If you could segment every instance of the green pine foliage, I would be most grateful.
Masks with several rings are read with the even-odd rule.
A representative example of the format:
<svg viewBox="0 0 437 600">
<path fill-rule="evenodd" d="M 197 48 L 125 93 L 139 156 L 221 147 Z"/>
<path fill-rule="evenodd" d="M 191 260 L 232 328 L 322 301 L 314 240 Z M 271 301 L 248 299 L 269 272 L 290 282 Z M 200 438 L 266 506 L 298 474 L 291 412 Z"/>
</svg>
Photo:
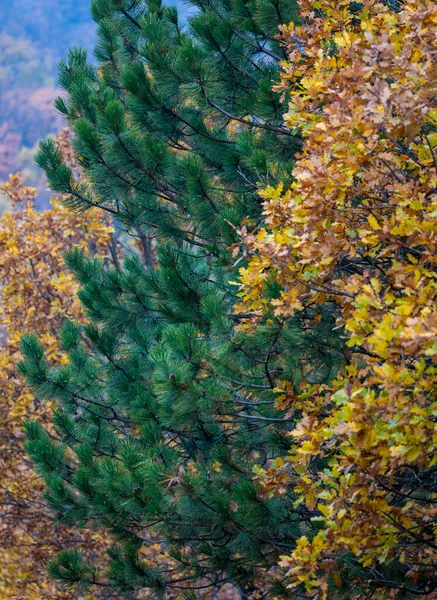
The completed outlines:
<svg viewBox="0 0 437 600">
<path fill-rule="evenodd" d="M 58 400 L 53 419 L 56 437 L 33 423 L 27 423 L 28 451 L 47 486 L 46 501 L 60 522 L 105 529 L 113 537 L 108 570 L 84 563 L 80 550 L 64 551 L 50 567 L 50 573 L 65 585 L 110 590 L 126 598 L 148 593 L 159 598 L 178 588 L 186 598 L 199 598 L 227 581 L 247 593 L 261 588 L 266 597 L 289 597 L 275 568 L 281 554 L 291 549 L 304 530 L 317 525 L 292 494 L 266 498 L 259 493 L 253 471 L 287 454 L 294 419 L 275 408 L 275 388 L 282 379 L 319 383 L 330 381 L 344 360 L 343 341 L 329 305 L 316 326 L 308 312 L 286 322 L 272 315 L 251 333 L 239 326 L 245 317 L 236 310 L 238 269 L 244 265 L 244 256 L 232 252 L 240 226 L 255 227 L 263 211 L 257 189 L 270 183 L 289 180 L 299 140 L 282 125 L 283 99 L 271 90 L 284 54 L 276 38 L 279 25 L 298 19 L 295 0 L 195 0 L 189 22 L 181 22 L 176 10 L 156 0 L 93 0 L 92 13 L 98 24 L 97 69 L 88 62 L 84 51 L 74 50 L 60 69 L 60 81 L 67 95 L 56 102 L 74 130 L 76 150 L 87 177 L 77 183 L 50 140 L 42 143 L 37 162 L 44 168 L 53 191 L 65 193 L 68 206 L 79 211 L 95 205 L 112 214 L 123 229 L 142 243 L 142 252 L 129 254 L 122 265 L 112 269 L 75 251 L 66 260 L 82 285 L 80 296 L 91 323 L 84 328 L 67 323 L 59 338 L 70 362 L 56 370 L 48 364 L 38 340 L 30 336 L 23 341 L 24 360 L 21 369 L 40 398 Z M 174 559 L 175 569 L 163 573 L 159 565 L 147 566 L 142 553 L 153 531 Z"/>
</svg>

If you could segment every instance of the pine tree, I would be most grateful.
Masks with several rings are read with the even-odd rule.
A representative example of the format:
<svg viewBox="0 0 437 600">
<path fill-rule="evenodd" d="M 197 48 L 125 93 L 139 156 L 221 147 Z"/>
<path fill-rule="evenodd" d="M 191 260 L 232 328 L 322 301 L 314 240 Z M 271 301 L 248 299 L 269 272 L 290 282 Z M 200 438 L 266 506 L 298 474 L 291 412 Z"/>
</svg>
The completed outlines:
<svg viewBox="0 0 437 600">
<path fill-rule="evenodd" d="M 92 14 L 98 24 L 97 69 L 89 63 L 83 50 L 71 50 L 68 61 L 60 66 L 60 81 L 67 95 L 56 102 L 75 132 L 75 148 L 87 178 L 78 184 L 50 140 L 42 144 L 38 157 L 53 190 L 67 195 L 66 203 L 75 211 L 97 206 L 113 215 L 122 229 L 137 239 L 142 249 L 113 269 L 76 251 L 67 254 L 67 262 L 83 287 L 79 295 L 91 322 L 85 328 L 69 322 L 60 333 L 60 344 L 69 355 L 69 364 L 55 369 L 49 365 L 39 342 L 31 336 L 22 341 L 25 358 L 21 368 L 39 397 L 58 401 L 53 419 L 59 439 L 52 439 L 37 423 L 27 423 L 28 451 L 46 483 L 46 501 L 61 522 L 87 527 L 105 527 L 113 537 L 108 572 L 85 562 L 79 550 L 66 550 L 49 566 L 52 575 L 66 585 L 111 590 L 124 597 L 164 596 L 178 588 L 184 598 L 204 597 L 225 582 L 231 582 L 246 596 L 259 589 L 269 597 L 290 597 L 275 568 L 281 554 L 293 547 L 303 531 L 318 526 L 293 494 L 263 496 L 256 485 L 256 470 L 280 464 L 287 453 L 294 417 L 278 407 L 276 389 L 284 381 L 293 381 L 286 394 L 292 395 L 305 381 L 314 385 L 330 381 L 345 359 L 341 331 L 332 329 L 335 317 L 329 305 L 318 311 L 316 321 L 311 308 L 286 321 L 270 312 L 254 331 L 246 329 L 248 315 L 238 313 L 238 272 L 246 258 L 238 251 L 238 227 L 254 228 L 261 221 L 262 203 L 257 191 L 272 182 L 288 182 L 300 140 L 282 124 L 283 100 L 271 90 L 285 53 L 276 38 L 280 24 L 298 20 L 295 0 L 195 0 L 189 22 L 180 22 L 176 9 L 163 6 L 159 0 L 92 0 Z M 143 559 L 142 550 L 157 534 L 172 556 L 175 567 L 166 571 Z M 279 289 L 272 283 L 270 297 L 278 297 Z"/>
</svg>

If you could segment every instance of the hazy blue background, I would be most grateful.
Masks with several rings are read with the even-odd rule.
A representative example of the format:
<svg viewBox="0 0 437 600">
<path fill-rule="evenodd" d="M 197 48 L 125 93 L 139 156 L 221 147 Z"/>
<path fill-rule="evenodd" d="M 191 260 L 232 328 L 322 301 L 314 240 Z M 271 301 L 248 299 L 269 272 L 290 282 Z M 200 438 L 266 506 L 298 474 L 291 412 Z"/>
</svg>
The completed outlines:
<svg viewBox="0 0 437 600">
<path fill-rule="evenodd" d="M 57 63 L 67 55 L 70 46 L 83 46 L 92 54 L 95 37 L 95 25 L 90 17 L 89 0 L 0 0 L 0 182 L 5 180 L 13 172 L 22 171 L 33 185 L 44 191 L 45 185 L 41 175 L 33 164 L 32 156 L 39 140 L 58 131 L 64 124 L 51 105 L 57 94 Z M 183 15 L 187 12 L 182 0 L 169 0 L 169 4 L 176 5 Z"/>
</svg>

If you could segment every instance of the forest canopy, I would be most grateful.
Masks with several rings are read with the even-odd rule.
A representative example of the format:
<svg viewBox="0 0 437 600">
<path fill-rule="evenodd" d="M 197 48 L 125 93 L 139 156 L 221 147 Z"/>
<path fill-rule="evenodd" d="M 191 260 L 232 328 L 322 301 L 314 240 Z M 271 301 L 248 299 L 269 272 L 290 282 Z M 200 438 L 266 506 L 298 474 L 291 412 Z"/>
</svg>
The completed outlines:
<svg viewBox="0 0 437 600">
<path fill-rule="evenodd" d="M 4 396 L 1 406 L 7 425 L 3 446 L 17 451 L 6 456 L 5 470 L 21 472 L 4 494 L 12 540 L 23 529 L 30 538 L 27 565 L 38 552 L 51 581 L 41 567 L 34 583 L 63 597 L 205 600 L 371 600 L 437 598 L 437 71 L 437 0 L 191 0 L 187 15 L 160 0 L 91 0 L 91 15 L 98 28 L 93 53 L 73 47 L 59 66 L 59 94 L 54 104 L 71 129 L 41 142 L 35 158 L 56 198 L 51 211 L 35 211 L 35 192 L 16 174 L 3 187 L 14 208 L 1 219 L 3 251 Z M 11 566 L 20 546 L 12 542 L 5 553 Z M 19 63 L 9 72 L 25 78 L 30 67 Z M 51 528 L 33 520 L 38 510 Z"/>
</svg>

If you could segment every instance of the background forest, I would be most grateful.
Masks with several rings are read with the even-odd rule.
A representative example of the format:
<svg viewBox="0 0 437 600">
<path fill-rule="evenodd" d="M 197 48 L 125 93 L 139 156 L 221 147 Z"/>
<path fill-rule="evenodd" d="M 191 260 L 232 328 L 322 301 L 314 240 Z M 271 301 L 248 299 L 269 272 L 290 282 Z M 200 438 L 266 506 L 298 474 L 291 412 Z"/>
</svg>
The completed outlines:
<svg viewBox="0 0 437 600">
<path fill-rule="evenodd" d="M 59 93 L 57 86 L 57 65 L 67 54 L 70 47 L 81 46 L 92 56 L 95 40 L 96 26 L 90 16 L 89 0 L 12 0 L 0 2 L 0 182 L 4 182 L 12 172 L 21 171 L 30 184 L 37 188 L 39 194 L 37 205 L 41 208 L 49 207 L 49 197 L 42 172 L 36 167 L 33 158 L 38 142 L 49 135 L 54 135 L 63 125 L 62 116 L 53 108 L 53 101 Z M 168 3 L 177 6 L 182 15 L 186 12 L 182 0 L 174 0 Z M 0 204 L 1 210 L 9 203 L 4 196 Z"/>
</svg>

